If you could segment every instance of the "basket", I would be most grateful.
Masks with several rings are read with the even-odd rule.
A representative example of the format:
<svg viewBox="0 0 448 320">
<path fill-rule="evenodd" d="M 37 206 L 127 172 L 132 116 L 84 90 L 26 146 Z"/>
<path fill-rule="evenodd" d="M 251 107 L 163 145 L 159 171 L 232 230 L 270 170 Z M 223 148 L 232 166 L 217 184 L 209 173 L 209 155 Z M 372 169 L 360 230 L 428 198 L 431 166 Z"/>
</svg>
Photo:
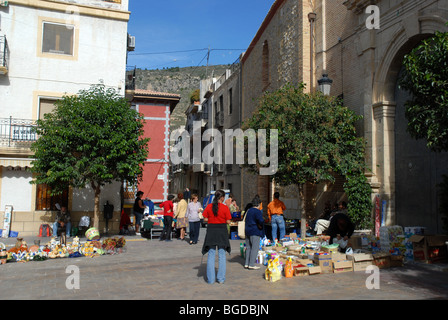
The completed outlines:
<svg viewBox="0 0 448 320">
<path fill-rule="evenodd" d="M 93 227 L 86 231 L 85 235 L 87 239 L 92 240 L 99 239 L 100 237 L 100 235 L 99 230 Z"/>
</svg>

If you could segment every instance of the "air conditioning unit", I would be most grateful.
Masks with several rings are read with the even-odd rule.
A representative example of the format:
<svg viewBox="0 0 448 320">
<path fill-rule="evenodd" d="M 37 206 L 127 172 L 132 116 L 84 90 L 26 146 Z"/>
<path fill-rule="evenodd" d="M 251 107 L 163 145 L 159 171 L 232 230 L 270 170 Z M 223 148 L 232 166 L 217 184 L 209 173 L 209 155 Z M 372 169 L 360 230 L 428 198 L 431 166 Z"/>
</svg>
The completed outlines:
<svg viewBox="0 0 448 320">
<path fill-rule="evenodd" d="M 135 49 L 135 36 L 132 36 L 128 35 L 128 39 L 127 48 L 128 51 L 134 51 Z"/>
</svg>

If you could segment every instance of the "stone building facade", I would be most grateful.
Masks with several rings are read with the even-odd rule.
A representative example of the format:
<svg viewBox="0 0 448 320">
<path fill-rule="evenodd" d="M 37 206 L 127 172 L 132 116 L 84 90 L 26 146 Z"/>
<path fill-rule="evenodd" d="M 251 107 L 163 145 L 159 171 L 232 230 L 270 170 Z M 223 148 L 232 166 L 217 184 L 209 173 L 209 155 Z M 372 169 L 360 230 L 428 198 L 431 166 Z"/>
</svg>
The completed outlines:
<svg viewBox="0 0 448 320">
<path fill-rule="evenodd" d="M 3 229 L 3 214 L 7 206 L 13 206 L 10 230 L 18 232 L 20 236 L 36 236 L 42 223 L 52 224 L 55 220 L 56 204 L 67 205 L 72 215 L 72 225 L 77 226 L 81 217 L 87 215 L 93 218 L 94 202 L 94 192 L 89 188 L 78 190 L 68 189 L 61 197 L 51 196 L 49 188 L 44 185 L 32 185 L 33 175 L 27 168 L 31 167 L 32 155 L 30 145 L 36 138 L 30 131 L 36 120 L 42 119 L 43 115 L 53 110 L 55 102 L 65 95 L 73 95 L 94 85 L 101 83 L 124 96 L 125 88 L 126 54 L 130 47 L 127 27 L 130 15 L 128 0 L 11 0 L 2 2 L 0 9 L 0 52 L 4 67 L 0 71 L 0 226 Z M 105 187 L 102 192 L 100 202 L 101 206 L 107 202 L 114 205 L 114 216 L 109 225 L 111 229 L 118 230 L 120 218 L 120 183 L 114 183 Z M 105 223 L 101 220 L 100 229 L 104 230 Z"/>
<path fill-rule="evenodd" d="M 406 131 L 407 121 L 404 116 L 404 105 L 409 96 L 398 88 L 398 82 L 404 55 L 437 31 L 447 31 L 448 2 L 443 0 L 422 0 L 410 1 L 388 0 L 326 0 L 306 1 L 276 0 L 242 59 L 242 79 L 243 83 L 242 118 L 247 119 L 256 108 L 256 100 L 266 90 L 274 90 L 287 82 L 305 82 L 308 90 L 316 90 L 318 79 L 325 73 L 333 80 L 330 95 L 342 97 L 345 105 L 363 117 L 357 128 L 360 135 L 364 136 L 367 142 L 366 159 L 370 171 L 366 172 L 373 191 L 372 197 L 378 197 L 385 201 L 384 224 L 391 225 L 398 224 L 404 226 L 417 225 L 426 227 L 429 233 L 441 232 L 440 214 L 438 210 L 437 184 L 441 181 L 441 175 L 448 173 L 448 157 L 445 153 L 435 154 L 426 149 L 424 141 L 414 141 Z M 268 177 L 252 176 L 243 173 L 242 197 L 246 202 L 253 194 L 262 192 L 263 203 L 271 196 L 275 188 Z M 308 201 L 317 207 L 314 212 L 317 216 L 326 200 L 344 200 L 341 180 L 338 186 L 321 185 L 311 191 Z M 281 190 L 286 198 L 294 199 L 294 191 L 288 188 Z M 375 12 L 379 13 L 377 29 L 371 25 Z"/>
</svg>

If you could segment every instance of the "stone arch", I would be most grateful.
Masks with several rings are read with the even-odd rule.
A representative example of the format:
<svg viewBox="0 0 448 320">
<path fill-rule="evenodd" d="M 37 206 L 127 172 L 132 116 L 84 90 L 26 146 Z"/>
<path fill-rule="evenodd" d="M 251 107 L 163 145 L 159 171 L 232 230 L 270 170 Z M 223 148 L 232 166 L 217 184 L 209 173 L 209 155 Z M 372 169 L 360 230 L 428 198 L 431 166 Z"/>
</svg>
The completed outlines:
<svg viewBox="0 0 448 320">
<path fill-rule="evenodd" d="M 396 101 L 397 84 L 402 67 L 402 63 L 404 56 L 419 44 L 422 40 L 431 36 L 437 31 L 447 31 L 448 27 L 445 25 L 447 20 L 437 15 L 429 14 L 418 16 L 418 13 L 413 16 L 405 18 L 399 23 L 399 27 L 389 38 L 388 45 L 379 55 L 379 64 L 375 71 L 372 95 L 374 144 L 372 151 L 379 167 L 376 172 L 378 181 L 380 181 L 380 194 L 388 203 L 385 220 L 387 225 L 396 224 L 398 220 L 396 215 L 397 195 L 397 178 L 396 157 L 396 145 L 395 141 L 396 131 L 396 119 L 397 105 Z M 448 17 L 448 12 L 440 11 L 447 17 Z"/>
<path fill-rule="evenodd" d="M 404 55 L 411 50 L 424 39 L 429 37 L 437 31 L 448 31 L 446 24 L 448 20 L 436 15 L 426 15 L 418 18 L 414 26 L 412 22 L 404 23 L 402 22 L 400 27 L 393 35 L 376 71 L 373 90 L 373 104 L 380 103 L 384 101 L 392 102 L 395 92 L 395 86 L 398 79 L 398 74 L 400 70 Z M 448 18 L 448 13 L 446 14 Z"/>
</svg>

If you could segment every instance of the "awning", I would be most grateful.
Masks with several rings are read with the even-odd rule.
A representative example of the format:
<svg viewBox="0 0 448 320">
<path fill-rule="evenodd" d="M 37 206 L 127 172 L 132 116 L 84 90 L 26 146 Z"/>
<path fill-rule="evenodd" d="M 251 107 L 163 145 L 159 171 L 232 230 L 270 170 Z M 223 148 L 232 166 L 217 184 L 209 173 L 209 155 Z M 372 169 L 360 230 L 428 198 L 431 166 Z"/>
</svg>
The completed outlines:
<svg viewBox="0 0 448 320">
<path fill-rule="evenodd" d="M 15 158 L 0 158 L 0 166 L 7 167 L 32 167 L 31 161 L 34 159 Z"/>
</svg>

